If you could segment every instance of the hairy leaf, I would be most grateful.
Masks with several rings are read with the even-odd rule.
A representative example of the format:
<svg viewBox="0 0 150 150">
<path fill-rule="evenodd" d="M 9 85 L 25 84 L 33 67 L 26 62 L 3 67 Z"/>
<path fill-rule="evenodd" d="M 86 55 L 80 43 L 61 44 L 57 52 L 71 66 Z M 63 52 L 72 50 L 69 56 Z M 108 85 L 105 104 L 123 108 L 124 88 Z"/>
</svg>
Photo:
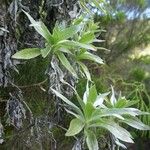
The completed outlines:
<svg viewBox="0 0 150 150">
<path fill-rule="evenodd" d="M 71 74 L 77 78 L 77 75 L 75 71 L 68 60 L 63 53 L 59 52 L 57 52 L 57 55 L 59 59 L 64 66 Z"/>
<path fill-rule="evenodd" d="M 52 92 L 54 92 L 55 95 L 61 99 L 66 103 L 80 115 L 83 116 L 83 114 L 81 110 L 78 108 L 80 107 L 78 107 L 65 97 L 61 94 L 55 90 L 51 88 Z"/>
<path fill-rule="evenodd" d="M 84 48 L 84 49 L 96 51 L 96 47 L 93 46 L 93 45 L 81 43 L 80 42 L 65 40 L 58 42 L 58 44 L 62 44 L 72 47 L 77 47 Z"/>
<path fill-rule="evenodd" d="M 16 53 L 12 56 L 12 58 L 19 59 L 29 59 L 34 58 L 42 54 L 41 53 L 41 52 L 39 48 L 26 48 L 28 49 L 24 49 Z"/>
<path fill-rule="evenodd" d="M 98 150 L 99 149 L 98 146 L 98 142 L 95 134 L 91 131 L 86 131 L 86 136 L 87 136 L 86 138 L 86 142 L 89 149 L 90 150 Z"/>
<path fill-rule="evenodd" d="M 87 79 L 90 81 L 91 81 L 91 76 L 89 71 L 87 67 L 86 68 L 86 64 L 85 66 L 82 62 L 78 62 L 78 63 L 82 69 L 84 73 L 85 74 Z"/>
<path fill-rule="evenodd" d="M 87 60 L 85 59 L 90 60 L 91 60 L 100 64 L 103 64 L 103 61 L 100 57 L 89 52 L 85 52 L 81 54 L 77 57 L 79 60 L 83 60 L 81 59 L 85 60 L 83 59 Z"/>
<path fill-rule="evenodd" d="M 74 119 L 70 122 L 70 124 L 69 128 L 65 135 L 68 136 L 73 136 L 79 133 L 84 127 L 84 123 L 80 120 L 76 118 Z"/>
<path fill-rule="evenodd" d="M 59 33 L 57 33 L 58 35 L 59 41 L 64 40 L 66 40 L 74 35 L 78 32 L 80 31 L 81 27 L 81 25 L 73 25 L 69 27 L 61 30 L 57 32 Z"/>
<path fill-rule="evenodd" d="M 35 21 L 27 12 L 23 11 L 27 16 L 31 23 L 31 26 L 33 26 L 37 32 L 47 40 L 47 42 L 52 44 L 53 43 L 53 39 L 51 34 L 47 28 L 44 24 L 43 22 Z"/>
<path fill-rule="evenodd" d="M 50 46 L 45 47 L 47 48 L 41 49 L 41 54 L 43 58 L 46 58 L 48 54 L 49 54 L 52 49 Z"/>
<path fill-rule="evenodd" d="M 98 123 L 96 123 L 92 126 L 95 127 L 102 127 L 106 129 L 113 134 L 116 138 L 121 140 L 122 141 L 132 143 L 134 143 L 132 139 L 132 137 L 130 133 L 125 129 L 119 126 L 119 125 L 112 121 L 107 120 L 104 122 L 105 121 Z"/>
<path fill-rule="evenodd" d="M 128 124 L 130 126 L 139 130 L 150 130 L 150 126 L 146 125 L 139 120 L 140 119 L 133 117 L 135 118 L 131 117 L 133 118 L 130 118 L 120 121 L 125 123 Z"/>
</svg>

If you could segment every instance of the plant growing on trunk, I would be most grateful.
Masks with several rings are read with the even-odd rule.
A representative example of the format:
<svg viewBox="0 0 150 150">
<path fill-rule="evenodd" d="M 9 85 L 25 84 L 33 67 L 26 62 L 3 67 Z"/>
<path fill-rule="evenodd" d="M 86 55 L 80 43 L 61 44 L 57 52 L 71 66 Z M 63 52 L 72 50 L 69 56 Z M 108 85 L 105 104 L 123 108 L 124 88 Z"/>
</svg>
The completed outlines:
<svg viewBox="0 0 150 150">
<path fill-rule="evenodd" d="M 137 117 L 137 116 L 142 115 L 147 115 L 150 113 L 144 112 L 143 112 L 135 108 L 129 107 L 133 105 L 138 102 L 136 101 L 132 101 L 128 100 L 123 97 L 119 96 L 118 99 L 116 99 L 113 87 L 112 88 L 111 96 L 109 98 L 108 96 L 111 92 L 99 94 L 98 95 L 95 85 L 90 86 L 90 89 L 87 83 L 85 94 L 84 92 L 83 98 L 81 98 L 76 92 L 78 103 L 79 101 L 79 106 L 75 104 L 69 100 L 60 93 L 53 89 L 51 89 L 56 96 L 66 103 L 68 107 L 66 109 L 67 113 L 68 113 L 74 116 L 75 118 L 71 120 L 69 128 L 66 133 L 65 135 L 68 136 L 73 136 L 80 133 L 81 132 L 83 133 L 89 150 L 98 150 L 98 142 L 96 136 L 96 129 L 99 128 L 105 129 L 111 133 L 116 144 L 121 147 L 126 148 L 126 147 L 122 142 L 134 143 L 133 142 L 133 138 L 129 132 L 124 128 L 122 126 L 124 123 L 136 129 L 141 130 L 150 130 L 150 127 L 142 123 Z"/>
<path fill-rule="evenodd" d="M 147 115 L 148 113 L 129 107 L 136 103 L 131 101 L 130 101 L 120 96 L 117 100 L 112 86 L 112 93 L 110 98 L 108 97 L 109 93 L 98 94 L 95 86 L 93 85 L 89 87 L 89 84 L 87 82 L 86 90 L 82 98 L 78 95 L 74 87 L 71 87 L 74 91 L 77 97 L 78 103 L 79 101 L 79 106 L 75 104 L 60 93 L 51 87 L 51 91 L 59 98 L 63 100 L 67 105 L 66 110 L 68 114 L 72 114 L 75 118 L 71 122 L 68 130 L 65 136 L 73 136 L 81 132 L 82 132 L 86 140 L 87 145 L 90 150 L 98 150 L 98 142 L 96 136 L 96 132 L 97 128 L 102 128 L 108 131 L 113 135 L 113 139 L 117 145 L 126 148 L 126 146 L 120 141 L 124 142 L 133 143 L 132 136 L 126 129 L 121 126 L 124 123 L 134 128 L 141 130 L 149 130 L 150 127 L 142 123 L 136 116 L 143 115 Z M 45 48 L 32 48 L 24 49 L 18 52 L 11 57 L 17 59 L 29 59 L 34 58 L 40 55 L 44 58 L 48 56 L 53 56 L 57 57 L 60 63 L 68 70 L 71 75 L 78 79 L 78 74 L 76 70 L 72 65 L 70 59 L 79 67 L 79 72 L 84 74 L 88 81 L 92 81 L 91 76 L 86 65 L 83 62 L 83 60 L 93 61 L 99 64 L 103 64 L 103 60 L 97 55 L 93 54 L 93 52 L 100 48 L 95 46 L 91 43 L 96 42 L 104 42 L 96 38 L 96 33 L 100 31 L 97 24 L 92 20 L 87 18 L 81 17 L 72 21 L 72 25 L 68 27 L 64 25 L 58 25 L 57 23 L 51 34 L 47 27 L 42 22 L 36 21 L 26 12 L 24 12 L 30 20 L 31 24 L 35 29 L 45 40 Z"/>
<path fill-rule="evenodd" d="M 55 28 L 53 30 L 52 35 L 49 31 L 43 22 L 37 21 L 34 20 L 28 13 L 24 11 L 24 12 L 30 20 L 31 24 L 30 26 L 33 26 L 38 33 L 45 39 L 45 47 L 41 49 L 42 48 L 30 48 L 24 49 L 18 52 L 12 56 L 12 58 L 19 59 L 29 59 L 34 58 L 40 55 L 44 58 L 48 56 L 49 55 L 53 55 L 57 57 L 60 61 L 63 66 L 75 77 L 78 78 L 78 76 L 75 70 L 66 56 L 67 56 L 77 64 L 81 68 L 79 72 L 83 72 L 87 79 L 91 81 L 91 77 L 87 67 L 86 66 L 83 62 L 83 60 L 88 60 L 93 61 L 99 64 L 103 64 L 103 60 L 98 56 L 92 53 L 92 51 L 96 51 L 98 49 L 102 49 L 91 44 L 94 42 L 103 42 L 103 40 L 100 40 L 96 39 L 95 33 L 99 32 L 101 30 L 98 30 L 98 25 L 93 22 L 93 20 L 89 20 L 82 17 L 73 21 L 71 26 L 67 27 L 60 25 L 56 24 Z"/>
</svg>

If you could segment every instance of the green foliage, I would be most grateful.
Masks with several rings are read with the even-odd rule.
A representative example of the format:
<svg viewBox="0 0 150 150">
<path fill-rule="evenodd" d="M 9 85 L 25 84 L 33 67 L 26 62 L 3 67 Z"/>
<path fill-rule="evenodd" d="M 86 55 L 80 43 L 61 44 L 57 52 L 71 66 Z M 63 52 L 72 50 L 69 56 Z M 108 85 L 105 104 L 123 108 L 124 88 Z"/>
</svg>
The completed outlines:
<svg viewBox="0 0 150 150">
<path fill-rule="evenodd" d="M 146 87 L 145 84 L 139 82 L 135 82 L 133 83 L 124 83 L 124 87 L 125 86 L 129 89 L 127 90 L 131 90 L 127 93 L 129 93 L 128 96 L 133 102 L 137 100 L 139 100 L 138 104 L 137 102 L 135 106 L 139 109 L 143 111 L 150 112 L 150 96 Z M 150 125 L 150 117 L 149 115 L 147 116 L 140 116 L 140 119 L 146 124 Z M 141 135 L 141 133 L 139 134 L 138 132 L 138 136 L 143 137 L 150 137 L 150 132 L 148 131 L 143 131 Z"/>
<path fill-rule="evenodd" d="M 29 49 L 24 49 L 13 55 L 12 58 L 19 59 L 29 59 L 34 58 L 40 55 L 41 53 L 39 48 L 27 48 Z"/>
<path fill-rule="evenodd" d="M 28 13 L 24 12 L 30 20 L 31 24 L 40 35 L 44 37 L 46 41 L 45 46 L 46 47 L 42 49 L 36 48 L 25 49 L 18 52 L 12 56 L 12 58 L 19 59 L 29 59 L 42 55 L 43 58 L 47 57 L 49 54 L 57 56 L 60 61 L 65 68 L 74 76 L 76 77 L 78 76 L 75 70 L 72 66 L 70 61 L 68 60 L 67 56 L 73 58 L 71 59 L 75 62 L 82 68 L 81 71 L 86 76 L 88 80 L 91 80 L 90 74 L 87 67 L 83 64 L 82 60 L 91 60 L 100 64 L 103 64 L 103 60 L 98 56 L 95 55 L 88 51 L 96 51 L 97 49 L 94 45 L 90 44 L 95 41 L 97 42 L 101 42 L 101 40 L 96 39 L 95 33 L 99 31 L 98 29 L 98 25 L 96 24 L 91 20 L 85 20 L 84 18 L 80 17 L 80 18 L 73 21 L 73 25 L 69 27 L 64 27 L 66 26 L 56 24 L 55 28 L 53 29 L 53 33 L 51 34 L 48 30 L 44 23 L 35 21 Z M 90 35 L 90 39 L 88 36 L 86 35 Z"/>
<path fill-rule="evenodd" d="M 67 103 L 70 108 L 67 112 L 73 115 L 76 118 L 71 121 L 70 126 L 66 134 L 68 136 L 73 136 L 77 134 L 83 129 L 84 131 L 84 135 L 86 138 L 86 142 L 89 149 L 89 150 L 93 150 L 93 148 L 96 150 L 98 149 L 98 144 L 96 136 L 96 132 L 94 132 L 95 127 L 96 128 L 102 128 L 108 130 L 114 137 L 117 145 L 118 144 L 123 146 L 121 147 L 125 147 L 126 146 L 119 142 L 121 141 L 126 142 L 133 143 L 132 137 L 130 133 L 125 129 L 121 127 L 122 123 L 124 123 L 134 128 L 141 130 L 150 130 L 150 127 L 142 123 L 136 116 L 149 114 L 150 113 L 143 112 L 135 108 L 128 108 L 136 102 L 132 103 L 131 102 L 131 101 L 124 99 L 126 98 L 121 96 L 117 99 L 116 100 L 114 88 L 112 86 L 112 93 L 110 98 L 108 98 L 109 93 L 97 94 L 97 90 L 93 84 L 89 89 L 89 86 L 87 82 L 86 90 L 83 96 L 83 99 L 79 97 L 79 96 L 76 92 L 80 107 L 80 108 L 74 104 L 61 94 L 56 91 L 57 90 L 52 89 L 51 88 L 52 92 L 66 103 Z"/>
<path fill-rule="evenodd" d="M 132 70 L 131 75 L 135 81 L 141 82 L 142 81 L 146 78 L 145 71 L 143 69 L 139 68 L 136 68 Z"/>
<path fill-rule="evenodd" d="M 88 130 L 90 131 L 85 131 L 86 138 L 86 142 L 89 149 L 90 150 L 98 150 L 99 149 L 98 146 L 98 142 L 96 136 L 93 131 Z"/>
<path fill-rule="evenodd" d="M 68 130 L 65 135 L 68 136 L 72 136 L 77 134 L 82 130 L 84 126 L 84 121 L 83 123 L 80 119 L 76 118 L 74 119 L 70 122 L 70 126 Z"/>
</svg>

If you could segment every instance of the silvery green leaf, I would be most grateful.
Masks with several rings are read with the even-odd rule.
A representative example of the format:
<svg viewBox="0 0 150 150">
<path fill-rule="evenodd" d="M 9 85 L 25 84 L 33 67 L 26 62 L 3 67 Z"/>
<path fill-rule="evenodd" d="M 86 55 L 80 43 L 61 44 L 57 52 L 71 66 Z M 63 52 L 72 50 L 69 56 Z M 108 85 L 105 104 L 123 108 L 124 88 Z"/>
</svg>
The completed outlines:
<svg viewBox="0 0 150 150">
<path fill-rule="evenodd" d="M 87 103 L 85 106 L 84 111 L 84 115 L 86 119 L 86 120 L 90 120 L 91 117 L 93 112 L 95 109 L 92 103 L 88 102 Z"/>
<path fill-rule="evenodd" d="M 104 121 L 102 122 L 93 124 L 91 127 L 93 126 L 94 127 L 102 127 L 106 129 L 110 132 L 116 137 L 114 138 L 120 139 L 122 141 L 130 143 L 134 143 L 132 139 L 132 137 L 130 133 L 125 129 L 119 126 L 119 125 L 112 121 L 106 120 L 104 123 Z"/>
<path fill-rule="evenodd" d="M 81 25 L 73 25 L 67 28 L 61 29 L 63 30 L 58 30 L 57 34 L 59 41 L 64 40 L 66 40 L 74 35 L 78 32 L 80 31 L 81 27 Z"/>
<path fill-rule="evenodd" d="M 98 142 L 95 134 L 91 131 L 87 131 L 85 132 L 86 134 L 86 142 L 89 149 L 90 150 L 98 150 L 99 149 L 98 146 Z"/>
<path fill-rule="evenodd" d="M 127 100 L 124 98 L 125 99 L 121 98 L 119 99 L 118 100 L 115 104 L 114 107 L 117 108 L 125 108 L 126 104 L 127 104 Z"/>
<path fill-rule="evenodd" d="M 32 24 L 29 26 L 33 26 L 37 32 L 47 40 L 47 42 L 52 44 L 53 43 L 53 39 L 51 34 L 47 28 L 44 24 L 43 22 L 35 21 L 28 13 L 23 10 L 23 11 L 26 15 L 30 21 L 31 23 Z"/>
<path fill-rule="evenodd" d="M 94 85 L 92 85 L 89 90 L 89 94 L 88 99 L 87 101 L 93 105 L 97 97 L 97 93 L 96 86 Z"/>
<path fill-rule="evenodd" d="M 73 109 L 81 116 L 83 116 L 83 114 L 81 110 L 78 108 L 80 107 L 78 107 L 65 97 L 61 94 L 55 90 L 51 88 L 52 92 L 58 97 L 61 99 Z"/>
<path fill-rule="evenodd" d="M 86 105 L 88 99 L 89 93 L 89 82 L 87 81 L 86 87 L 86 91 L 84 93 L 83 97 L 83 101 Z"/>
<path fill-rule="evenodd" d="M 127 105 L 126 103 L 125 107 L 129 107 L 138 103 L 140 101 L 138 100 L 132 100 L 134 101 L 130 100 L 127 100 Z"/>
<path fill-rule="evenodd" d="M 103 103 L 105 98 L 110 92 L 106 92 L 108 93 L 99 94 L 96 99 L 96 100 L 93 105 L 94 105 L 94 107 L 102 106 Z"/>
<path fill-rule="evenodd" d="M 78 63 L 82 69 L 86 77 L 90 82 L 91 80 L 91 76 L 89 71 L 86 65 L 81 62 L 78 62 Z"/>
<path fill-rule="evenodd" d="M 28 49 L 24 49 L 19 51 L 12 56 L 12 58 L 19 59 L 29 59 L 34 58 L 42 54 L 41 53 L 41 52 L 39 48 L 26 48 Z"/>
<path fill-rule="evenodd" d="M 110 100 L 111 104 L 114 106 L 117 101 L 115 95 L 114 89 L 112 85 L 111 87 L 112 91 L 112 94 Z"/>
<path fill-rule="evenodd" d="M 92 43 L 94 38 L 95 38 L 94 33 L 90 32 L 86 32 L 88 33 L 84 33 L 84 35 L 80 38 L 79 42 L 82 43 Z"/>
<path fill-rule="evenodd" d="M 122 120 L 124 120 L 124 117 L 121 117 L 123 116 L 116 114 L 111 115 Z"/>
<path fill-rule="evenodd" d="M 45 26 L 43 22 L 39 21 L 34 23 L 33 23 L 29 26 L 33 26 L 37 32 L 47 40 L 47 42 L 52 44 L 53 43 L 53 39 L 49 31 L 46 26 Z"/>
<path fill-rule="evenodd" d="M 146 125 L 139 120 L 138 118 L 134 117 L 129 117 L 131 118 L 126 118 L 128 119 L 124 118 L 126 119 L 121 121 L 123 122 L 134 128 L 135 128 L 139 130 L 150 130 L 150 126 Z"/>
<path fill-rule="evenodd" d="M 72 52 L 68 49 L 64 47 L 62 47 L 58 49 L 60 50 L 58 51 L 62 51 L 61 52 L 73 55 Z"/>
<path fill-rule="evenodd" d="M 99 50 L 102 50 L 110 52 L 112 50 L 107 49 L 103 47 L 95 47 Z"/>
<path fill-rule="evenodd" d="M 117 145 L 125 149 L 127 149 L 127 147 L 123 144 L 117 139 L 116 138 L 115 142 Z"/>
<path fill-rule="evenodd" d="M 122 115 L 127 114 L 128 115 L 135 116 L 142 115 L 143 112 L 135 108 L 108 108 L 106 109 L 102 109 L 101 113 L 102 112 L 104 115 L 107 114 L 105 115 L 109 114 L 107 115 L 115 114 Z"/>
<path fill-rule="evenodd" d="M 78 56 L 77 57 L 78 60 L 90 60 L 100 64 L 104 64 L 103 60 L 98 56 L 86 51 L 86 52 L 83 53 Z"/>
<path fill-rule="evenodd" d="M 83 129 L 85 124 L 80 120 L 81 119 L 76 118 L 74 119 L 70 122 L 70 124 L 69 129 L 67 131 L 65 135 L 68 136 L 73 136 L 77 134 Z"/>
<path fill-rule="evenodd" d="M 96 51 L 97 50 L 95 46 L 94 48 L 94 46 L 90 44 L 86 44 L 74 41 L 64 40 L 61 41 L 56 44 L 61 44 L 72 47 L 77 47 L 84 48 L 84 49 Z"/>
<path fill-rule="evenodd" d="M 77 78 L 77 75 L 75 71 L 66 57 L 63 53 L 59 52 L 57 52 L 57 55 L 59 59 L 63 65 L 73 76 Z"/>
<path fill-rule="evenodd" d="M 41 54 L 43 58 L 46 58 L 48 54 L 49 54 L 52 49 L 51 46 L 47 46 L 46 48 L 42 49 L 41 50 Z"/>
<path fill-rule="evenodd" d="M 100 42 L 98 43 L 102 42 L 105 42 L 105 40 L 94 39 L 93 42 Z"/>
<path fill-rule="evenodd" d="M 65 108 L 66 112 L 81 120 L 83 119 L 82 116 L 81 116 L 77 114 L 72 111 Z"/>
<path fill-rule="evenodd" d="M 105 108 L 103 109 L 97 109 L 93 112 L 91 121 L 94 121 L 99 119 L 100 118 L 110 116 L 114 116 L 120 119 L 124 120 L 124 117 L 120 116 L 122 115 L 126 115 L 135 116 L 142 115 L 144 113 L 145 115 L 145 112 L 141 112 L 140 110 L 133 108 Z"/>
</svg>

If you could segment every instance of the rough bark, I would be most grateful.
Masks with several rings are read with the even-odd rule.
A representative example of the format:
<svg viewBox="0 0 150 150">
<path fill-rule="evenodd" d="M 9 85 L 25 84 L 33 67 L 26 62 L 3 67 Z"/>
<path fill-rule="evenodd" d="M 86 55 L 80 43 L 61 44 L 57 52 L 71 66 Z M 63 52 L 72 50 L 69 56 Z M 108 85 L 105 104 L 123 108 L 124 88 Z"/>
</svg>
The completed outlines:
<svg viewBox="0 0 150 150">
<path fill-rule="evenodd" d="M 43 38 L 36 33 L 34 29 L 29 27 L 30 22 L 29 21 L 22 11 L 22 9 L 30 13 L 31 16 L 36 20 L 40 19 L 46 24 L 48 28 L 52 31 L 56 21 L 60 22 L 64 21 L 68 23 L 73 17 L 69 13 L 73 10 L 77 0 L 0 0 L 1 5 L 0 10 L 0 88 L 0 104 L 5 112 L 7 113 L 8 120 L 11 125 L 7 130 L 11 130 L 12 134 L 11 133 L 12 138 L 7 139 L 9 140 L 3 139 L 6 143 L 1 149 L 6 149 L 12 147 L 12 149 L 57 149 L 55 140 L 52 133 L 48 132 L 52 126 L 50 118 L 49 113 L 45 111 L 44 113 L 40 115 L 35 117 L 31 110 L 23 99 L 21 90 L 15 85 L 14 80 L 14 74 L 11 72 L 17 71 L 17 64 L 20 64 L 20 62 L 16 60 L 12 60 L 11 57 L 15 52 L 23 48 L 32 47 L 44 47 L 44 42 Z M 4 113 L 0 112 L 2 120 L 2 125 L 0 122 L 0 126 L 7 124 L 4 118 Z M 50 104 L 50 102 L 45 101 L 45 107 L 47 111 L 46 106 Z M 0 128 L 0 132 L 2 133 L 2 128 Z M 2 91 L 6 95 L 2 94 Z M 0 137 L 0 141 L 1 139 L 4 137 Z"/>
</svg>

